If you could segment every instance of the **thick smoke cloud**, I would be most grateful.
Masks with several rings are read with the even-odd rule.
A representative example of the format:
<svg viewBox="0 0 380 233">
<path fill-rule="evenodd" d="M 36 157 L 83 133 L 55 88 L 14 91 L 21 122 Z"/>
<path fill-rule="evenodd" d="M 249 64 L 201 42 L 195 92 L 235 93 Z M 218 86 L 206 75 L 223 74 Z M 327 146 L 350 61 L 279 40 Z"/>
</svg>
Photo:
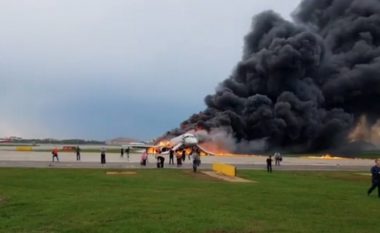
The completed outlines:
<svg viewBox="0 0 380 233">
<path fill-rule="evenodd" d="M 243 56 L 230 77 L 221 83 L 217 88 L 216 93 L 205 97 L 207 108 L 182 123 L 180 128 L 169 132 L 169 135 L 179 134 L 192 129 L 201 128 L 210 132 L 215 129 L 221 129 L 234 138 L 237 144 L 266 139 L 266 148 L 271 150 L 280 149 L 299 151 L 314 151 L 335 148 L 349 142 L 348 136 L 362 115 L 367 115 L 369 125 L 375 124 L 380 114 L 380 0 L 304 0 L 293 15 L 294 22 L 286 21 L 272 11 L 264 12 L 254 17 L 251 32 L 246 36 Z"/>
</svg>

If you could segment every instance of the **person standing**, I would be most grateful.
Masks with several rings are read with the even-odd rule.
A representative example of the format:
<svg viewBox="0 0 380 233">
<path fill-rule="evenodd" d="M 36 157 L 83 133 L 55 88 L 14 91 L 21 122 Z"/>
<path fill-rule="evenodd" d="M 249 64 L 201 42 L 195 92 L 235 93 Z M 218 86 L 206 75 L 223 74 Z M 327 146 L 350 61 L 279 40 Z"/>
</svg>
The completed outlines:
<svg viewBox="0 0 380 233">
<path fill-rule="evenodd" d="M 122 146 L 120 152 L 120 157 L 123 158 L 124 154 L 124 148 Z"/>
<path fill-rule="evenodd" d="M 79 161 L 80 159 L 80 149 L 79 144 L 76 148 L 76 160 Z"/>
<path fill-rule="evenodd" d="M 281 156 L 282 155 L 278 152 L 275 152 L 274 156 L 275 160 L 275 164 L 276 166 L 280 166 Z"/>
<path fill-rule="evenodd" d="M 199 150 L 197 148 L 197 151 L 196 149 L 192 155 L 193 157 L 193 171 L 194 173 L 197 172 L 197 168 L 199 167 L 201 163 Z"/>
<path fill-rule="evenodd" d="M 164 161 L 165 159 L 160 153 L 157 157 L 157 168 L 164 168 Z"/>
<path fill-rule="evenodd" d="M 375 161 L 375 165 L 371 168 L 372 180 L 372 185 L 369 189 L 367 193 L 369 195 L 371 194 L 374 189 L 378 188 L 378 196 L 380 199 L 380 159 L 376 159 Z"/>
<path fill-rule="evenodd" d="M 139 163 L 143 166 L 146 166 L 147 161 L 148 157 L 148 149 L 146 149 L 143 153 L 141 157 L 141 162 Z"/>
<path fill-rule="evenodd" d="M 181 167 L 182 165 L 182 157 L 181 152 L 180 154 L 177 150 L 176 153 L 177 163 L 177 167 Z"/>
<path fill-rule="evenodd" d="M 282 155 L 279 151 L 278 154 L 278 165 L 279 167 L 282 161 Z"/>
<path fill-rule="evenodd" d="M 125 150 L 126 155 L 128 160 L 129 160 L 130 151 L 130 147 L 128 146 Z"/>
<path fill-rule="evenodd" d="M 106 164 L 106 149 L 103 147 L 101 150 L 101 164 Z"/>
<path fill-rule="evenodd" d="M 52 161 L 53 163 L 55 158 L 56 159 L 58 163 L 59 161 L 58 153 L 58 149 L 59 148 L 55 147 L 52 152 Z"/>
<path fill-rule="evenodd" d="M 182 151 L 182 161 L 185 161 L 186 157 L 186 151 L 184 148 Z"/>
<path fill-rule="evenodd" d="M 171 149 L 170 148 L 169 155 L 169 165 L 172 164 L 174 164 L 174 151 Z"/>
<path fill-rule="evenodd" d="M 269 156 L 266 160 L 267 168 L 267 172 L 272 173 L 272 160 L 273 162 L 272 157 L 270 154 Z"/>
</svg>

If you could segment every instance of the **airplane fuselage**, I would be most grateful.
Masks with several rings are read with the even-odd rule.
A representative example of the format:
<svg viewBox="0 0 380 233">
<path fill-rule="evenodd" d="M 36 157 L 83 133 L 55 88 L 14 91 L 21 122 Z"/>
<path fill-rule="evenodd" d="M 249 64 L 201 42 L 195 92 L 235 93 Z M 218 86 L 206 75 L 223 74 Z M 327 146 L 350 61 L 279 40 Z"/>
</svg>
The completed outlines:
<svg viewBox="0 0 380 233">
<path fill-rule="evenodd" d="M 181 135 L 171 139 L 170 141 L 172 145 L 176 145 L 181 144 L 185 146 L 192 146 L 197 145 L 199 141 L 198 140 L 193 134 L 186 133 L 186 134 Z"/>
</svg>

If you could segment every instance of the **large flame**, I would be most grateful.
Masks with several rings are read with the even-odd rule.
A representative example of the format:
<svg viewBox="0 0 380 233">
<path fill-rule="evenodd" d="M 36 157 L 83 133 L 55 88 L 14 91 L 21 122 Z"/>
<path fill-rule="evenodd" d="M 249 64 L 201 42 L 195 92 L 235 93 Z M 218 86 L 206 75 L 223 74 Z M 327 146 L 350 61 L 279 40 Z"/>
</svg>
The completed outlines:
<svg viewBox="0 0 380 233">
<path fill-rule="evenodd" d="M 210 141 L 206 142 L 204 142 L 200 144 L 200 147 L 206 151 L 204 152 L 212 153 L 210 154 L 224 156 L 235 155 L 234 153 L 229 150 L 221 143 Z"/>
<path fill-rule="evenodd" d="M 160 147 L 167 147 L 168 148 L 173 146 L 169 140 L 161 140 L 163 141 L 159 141 L 156 145 Z"/>
<path fill-rule="evenodd" d="M 199 144 L 200 154 L 202 156 L 212 155 L 221 156 L 240 156 L 244 154 L 238 154 L 234 153 L 229 149 L 227 144 L 223 140 L 225 135 L 223 133 L 222 137 L 220 135 L 216 135 L 220 137 L 213 137 L 215 138 L 209 137 L 209 133 L 200 127 L 187 132 L 188 133 L 193 134 L 199 137 L 207 139 Z M 159 140 L 155 145 L 160 148 L 171 148 L 174 146 L 170 140 Z M 180 157 L 185 149 L 186 156 L 192 154 L 194 148 L 190 147 L 182 148 L 182 147 L 176 150 L 176 155 Z M 155 154 L 159 151 L 152 150 L 153 151 L 149 153 Z"/>
<path fill-rule="evenodd" d="M 193 152 L 191 148 L 188 147 L 180 150 L 178 150 L 176 152 L 176 156 L 182 156 L 183 151 L 185 151 L 185 154 L 188 155 L 189 155 Z"/>
</svg>

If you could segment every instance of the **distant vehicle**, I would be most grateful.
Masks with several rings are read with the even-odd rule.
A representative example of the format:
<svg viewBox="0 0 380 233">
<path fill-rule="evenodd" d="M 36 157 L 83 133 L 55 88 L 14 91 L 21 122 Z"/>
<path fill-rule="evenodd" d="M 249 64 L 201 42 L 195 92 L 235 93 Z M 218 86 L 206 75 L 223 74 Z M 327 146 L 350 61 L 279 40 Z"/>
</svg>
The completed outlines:
<svg viewBox="0 0 380 233">
<path fill-rule="evenodd" d="M 0 143 L 4 143 L 19 142 L 20 140 L 24 140 L 20 137 L 10 136 L 12 137 L 8 137 L 0 138 Z"/>
<path fill-rule="evenodd" d="M 0 143 L 6 143 L 11 142 L 11 139 L 9 138 L 0 138 Z"/>
</svg>

